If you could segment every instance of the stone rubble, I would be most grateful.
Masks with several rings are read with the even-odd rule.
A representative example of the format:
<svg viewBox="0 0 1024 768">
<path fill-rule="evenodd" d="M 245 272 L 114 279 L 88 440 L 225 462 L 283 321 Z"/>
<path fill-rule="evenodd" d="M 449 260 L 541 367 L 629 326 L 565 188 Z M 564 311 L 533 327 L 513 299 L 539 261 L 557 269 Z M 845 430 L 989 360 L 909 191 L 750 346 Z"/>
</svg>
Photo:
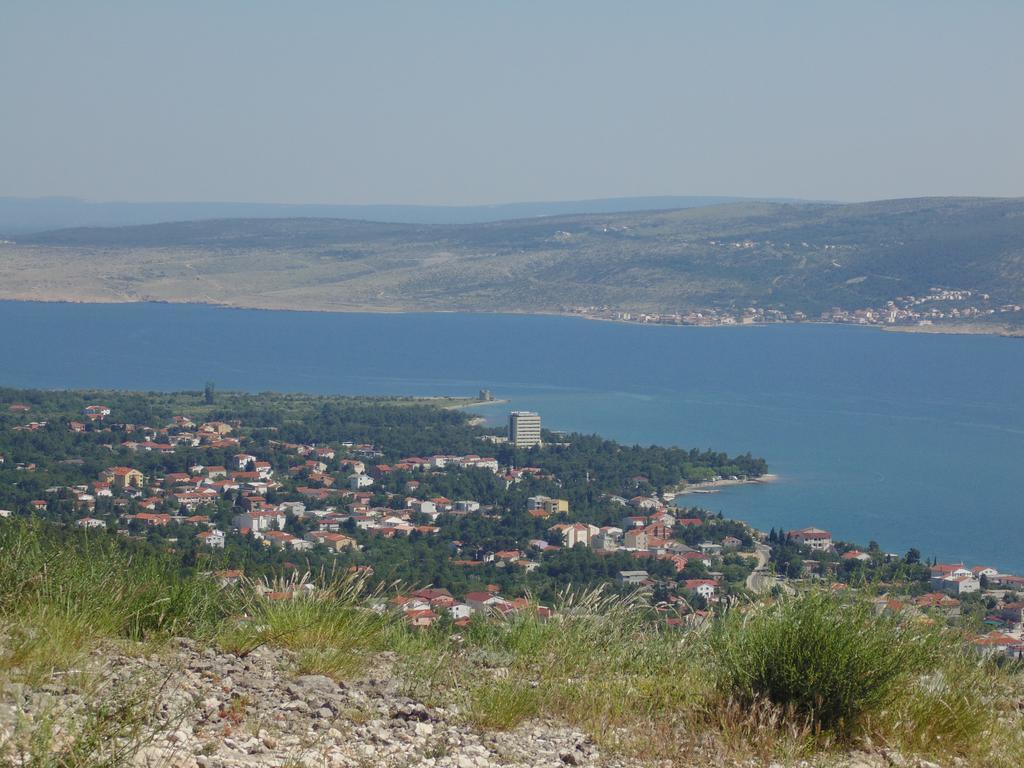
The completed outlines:
<svg viewBox="0 0 1024 768">
<path fill-rule="evenodd" d="M 243 658 L 209 649 L 198 650 L 190 640 L 180 638 L 171 648 L 149 657 L 95 653 L 107 691 L 148 691 L 145 706 L 149 718 L 140 743 L 133 742 L 128 764 L 137 768 L 412 768 L 565 768 L 572 765 L 595 768 L 639 768 L 646 763 L 601 752 L 588 735 L 559 723 L 530 722 L 510 731 L 478 731 L 461 721 L 456 711 L 430 706 L 403 695 L 400 684 L 384 670 L 358 681 L 338 682 L 326 676 L 290 674 L 293 658 L 285 651 L 259 648 Z M 0 765 L 21 765 L 16 751 L 17 735 L 39 730 L 54 713 L 72 713 L 87 699 L 68 675 L 66 684 L 50 682 L 36 686 L 9 682 L 0 689 Z M 800 768 L 937 768 L 933 762 L 906 759 L 891 750 L 874 753 L 851 753 L 826 763 L 796 762 Z M 711 758 L 698 764 L 761 768 L 760 761 L 727 761 Z M 781 764 L 770 763 L 767 768 L 782 768 Z"/>
<path fill-rule="evenodd" d="M 195 648 L 189 640 L 178 640 L 174 649 L 149 658 L 109 655 L 104 661 L 112 690 L 135 681 L 154 680 L 159 687 L 148 735 L 131 762 L 139 768 L 245 768 L 252 766 L 311 768 L 429 767 L 434 768 L 525 768 L 579 766 L 630 768 L 641 764 L 602 754 L 589 737 L 575 729 L 556 724 L 531 723 L 508 732 L 479 732 L 460 722 L 456 712 L 430 707 L 402 695 L 394 681 L 382 677 L 340 683 L 321 675 L 289 675 L 287 652 L 259 648 L 244 658 Z M 30 723 L 37 713 L 73 709 L 83 698 L 72 685 L 47 684 L 37 688 L 9 683 L 0 695 L 0 750 L 11 743 L 17 722 Z M 7 753 L 0 761 L 18 763 Z"/>
</svg>

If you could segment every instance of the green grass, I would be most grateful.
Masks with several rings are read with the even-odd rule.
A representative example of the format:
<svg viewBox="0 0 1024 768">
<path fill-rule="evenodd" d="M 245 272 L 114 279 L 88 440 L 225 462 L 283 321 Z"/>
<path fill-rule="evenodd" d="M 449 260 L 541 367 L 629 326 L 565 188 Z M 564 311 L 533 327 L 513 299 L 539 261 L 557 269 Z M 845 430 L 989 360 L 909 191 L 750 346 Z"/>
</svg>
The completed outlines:
<svg viewBox="0 0 1024 768">
<path fill-rule="evenodd" d="M 412 693 L 459 706 L 470 723 L 481 728 L 507 730 L 531 719 L 566 721 L 589 732 L 604 747 L 679 766 L 691 764 L 695 753 L 736 759 L 794 760 L 876 744 L 942 760 L 957 756 L 972 765 L 1011 765 L 1024 755 L 1019 717 L 1010 712 L 1022 689 L 1019 677 L 984 663 L 947 631 L 898 617 L 877 617 L 869 603 L 819 592 L 736 610 L 709 628 L 679 632 L 658 629 L 641 600 L 608 597 L 598 592 L 566 595 L 555 618 L 545 622 L 527 612 L 499 621 L 474 621 L 453 643 L 429 634 L 405 647 L 406 672 L 418 685 Z"/>
<path fill-rule="evenodd" d="M 294 671 L 301 674 L 322 674 L 339 679 L 350 677 L 364 671 L 369 654 L 389 648 L 389 637 L 397 630 L 393 615 L 378 613 L 368 608 L 363 580 L 348 576 L 337 580 L 322 578 L 316 589 L 307 578 L 271 585 L 248 584 L 241 592 L 240 612 L 234 617 L 222 623 L 216 642 L 222 650 L 244 656 L 262 646 L 287 649 L 295 653 Z M 270 600 L 262 593 L 271 589 L 276 592 L 290 592 L 296 596 L 288 600 Z"/>
<path fill-rule="evenodd" d="M 531 718 L 566 720 L 590 731 L 606 747 L 619 748 L 638 734 L 664 724 L 666 715 L 675 721 L 699 704 L 701 672 L 691 643 L 682 642 L 679 634 L 659 631 L 649 621 L 648 610 L 640 596 L 621 599 L 597 591 L 564 594 L 556 617 L 544 621 L 528 610 L 500 621 L 473 620 L 458 642 L 403 653 L 414 660 L 413 677 L 420 682 L 419 694 L 454 699 L 473 725 L 491 729 L 511 729 Z M 616 729 L 629 725 L 629 733 Z"/>
<path fill-rule="evenodd" d="M 493 621 L 477 618 L 461 631 L 446 626 L 423 632 L 411 631 L 395 614 L 371 611 L 363 581 L 320 573 L 315 589 L 308 577 L 267 586 L 250 582 L 228 590 L 201 576 L 183 576 L 179 564 L 160 555 L 130 556 L 115 538 L 84 534 L 58 535 L 36 523 L 0 522 L 0 682 L 40 684 L 57 678 L 87 694 L 80 710 L 41 718 L 19 734 L 29 765 L 118 765 L 102 756 L 102 739 L 141 745 L 148 707 L 141 693 L 114 693 L 103 688 L 97 651 L 150 652 L 175 635 L 242 656 L 264 647 L 285 650 L 283 674 L 321 673 L 338 679 L 391 674 L 404 682 L 410 694 L 460 713 L 469 727 L 509 730 L 527 721 L 566 722 L 589 733 L 604 749 L 675 765 L 757 758 L 767 761 L 826 760 L 848 749 L 884 746 L 945 762 L 959 756 L 968 766 L 1010 766 L 1024 763 L 1022 716 L 1015 708 L 1024 695 L 1020 670 L 983 662 L 947 629 L 902 617 L 877 617 L 869 603 L 818 592 L 740 607 L 706 627 L 670 631 L 651 611 L 642 594 L 618 598 L 599 591 L 563 594 L 554 617 L 543 621 L 531 610 Z M 270 600 L 262 594 L 268 589 L 297 594 L 292 600 Z M 72 747 L 80 752 L 55 762 L 51 758 Z M 60 728 L 74 738 L 54 738 Z"/>
<path fill-rule="evenodd" d="M 9 521 L 0 526 L 0 617 L 3 621 L 5 637 L 0 645 L 0 670 L 10 677 L 30 681 L 42 679 L 55 670 L 67 670 L 81 664 L 89 652 L 105 641 L 159 641 L 175 635 L 209 637 L 232 607 L 232 597 L 209 578 L 183 576 L 174 560 L 154 555 L 132 557 L 109 535 L 78 531 L 62 538 L 42 534 L 44 523 Z"/>
</svg>

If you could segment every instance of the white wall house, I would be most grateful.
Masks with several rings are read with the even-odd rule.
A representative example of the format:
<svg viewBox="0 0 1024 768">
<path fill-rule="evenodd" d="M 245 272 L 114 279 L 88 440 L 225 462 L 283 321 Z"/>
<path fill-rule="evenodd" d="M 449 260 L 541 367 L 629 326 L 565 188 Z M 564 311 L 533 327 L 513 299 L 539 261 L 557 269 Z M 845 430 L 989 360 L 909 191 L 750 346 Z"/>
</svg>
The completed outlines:
<svg viewBox="0 0 1024 768">
<path fill-rule="evenodd" d="M 815 551 L 830 551 L 833 546 L 832 536 L 830 532 L 812 527 L 802 529 L 792 530 L 787 533 L 788 537 L 797 543 L 806 546 Z"/>
<path fill-rule="evenodd" d="M 272 511 L 255 511 L 236 515 L 233 520 L 233 524 L 236 529 L 249 529 L 255 533 L 274 529 L 275 527 L 279 530 L 284 527 L 286 520 L 285 514 L 281 512 Z"/>
<path fill-rule="evenodd" d="M 374 479 L 368 475 L 355 473 L 349 476 L 349 488 L 352 490 L 359 490 L 373 485 Z"/>
<path fill-rule="evenodd" d="M 213 529 L 202 532 L 197 535 L 198 540 L 203 544 L 209 547 L 223 549 L 225 546 L 225 533 L 218 529 Z"/>
</svg>

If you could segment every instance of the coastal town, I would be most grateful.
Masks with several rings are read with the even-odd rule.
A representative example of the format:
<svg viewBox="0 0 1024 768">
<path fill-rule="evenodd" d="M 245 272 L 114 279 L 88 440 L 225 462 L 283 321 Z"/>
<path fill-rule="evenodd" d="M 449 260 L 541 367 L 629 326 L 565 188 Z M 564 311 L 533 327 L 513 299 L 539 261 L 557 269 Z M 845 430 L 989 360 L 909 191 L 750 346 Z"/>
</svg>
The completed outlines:
<svg viewBox="0 0 1024 768">
<path fill-rule="evenodd" d="M 0 212 L 0 768 L 1024 768 L 1024 189 L 1023 2 L 660 2 L 81 3 L 5 2 L 1 16 L 4 120 Z"/>
<path fill-rule="evenodd" d="M 0 509 L 0 517 L 32 517 L 188 553 L 225 585 L 280 569 L 316 570 L 329 563 L 367 581 L 403 584 L 375 602 L 378 610 L 398 612 L 410 627 L 464 626 L 476 616 L 498 617 L 526 610 L 550 617 L 559 587 L 604 585 L 618 591 L 646 590 L 653 613 L 669 626 L 690 626 L 753 596 L 819 585 L 831 590 L 866 590 L 879 613 L 898 613 L 969 628 L 970 643 L 984 654 L 1024 658 L 1024 578 L 989 567 L 921 561 L 920 553 L 893 554 L 834 540 L 830 532 L 813 527 L 765 533 L 681 503 L 689 491 L 760 478 L 706 469 L 681 482 L 653 484 L 648 476 L 636 473 L 622 480 L 634 493 L 594 492 L 591 465 L 585 468 L 582 484 L 590 501 L 579 510 L 569 491 L 580 481 L 561 475 L 546 459 L 572 444 L 564 434 L 553 444 L 537 413 L 512 411 L 505 432 L 477 430 L 468 436 L 481 452 L 405 453 L 382 442 L 342 439 L 325 442 L 290 441 L 238 419 L 197 420 L 179 412 L 156 424 L 125 422 L 108 402 L 92 402 L 69 414 L 28 402 L 4 404 L 9 441 L 0 458 L 0 475 L 9 508 Z M 40 455 L 32 440 L 57 434 L 75 448 L 67 455 Z M 85 444 L 122 458 L 84 476 L 99 457 L 80 458 Z M 261 588 L 271 600 L 296 599 L 301 592 L 271 587 Z M 38 476 L 55 477 L 81 470 L 79 481 L 38 485 Z M 434 568 L 396 565 L 416 553 L 433 558 Z M 524 454 L 536 462 L 518 465 L 513 458 Z"/>
<path fill-rule="evenodd" d="M 970 290 L 935 287 L 923 296 L 898 296 L 881 306 L 850 309 L 835 307 L 816 313 L 767 307 L 715 308 L 669 313 L 635 312 L 606 306 L 564 307 L 566 313 L 588 318 L 645 324 L 697 326 L 708 327 L 810 322 L 889 327 L 923 327 L 995 321 L 1000 319 L 1018 317 L 1024 308 L 1021 304 L 994 304 L 989 294 Z"/>
</svg>

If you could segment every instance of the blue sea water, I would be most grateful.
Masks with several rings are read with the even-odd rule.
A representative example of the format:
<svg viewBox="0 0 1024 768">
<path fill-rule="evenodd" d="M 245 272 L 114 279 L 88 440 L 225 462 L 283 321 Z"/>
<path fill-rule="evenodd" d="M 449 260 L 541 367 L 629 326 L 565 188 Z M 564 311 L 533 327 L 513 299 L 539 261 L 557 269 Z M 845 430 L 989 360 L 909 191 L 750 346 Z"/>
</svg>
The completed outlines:
<svg viewBox="0 0 1024 768">
<path fill-rule="evenodd" d="M 440 314 L 343 314 L 257 311 L 181 305 L 89 305 L 0 302 L 0 385 L 53 388 L 110 387 L 147 390 L 200 389 L 208 379 L 225 389 L 374 394 L 469 395 L 484 387 L 511 403 L 477 409 L 492 422 L 502 422 L 510 408 L 539 410 L 548 428 L 595 432 L 627 442 L 673 444 L 763 455 L 780 480 L 771 485 L 738 487 L 690 499 L 763 528 L 816 525 L 863 544 L 873 539 L 892 552 L 916 546 L 926 555 L 1024 572 L 1024 340 L 993 337 L 885 333 L 874 329 L 816 325 L 703 329 L 626 325 L 547 316 Z"/>
</svg>

